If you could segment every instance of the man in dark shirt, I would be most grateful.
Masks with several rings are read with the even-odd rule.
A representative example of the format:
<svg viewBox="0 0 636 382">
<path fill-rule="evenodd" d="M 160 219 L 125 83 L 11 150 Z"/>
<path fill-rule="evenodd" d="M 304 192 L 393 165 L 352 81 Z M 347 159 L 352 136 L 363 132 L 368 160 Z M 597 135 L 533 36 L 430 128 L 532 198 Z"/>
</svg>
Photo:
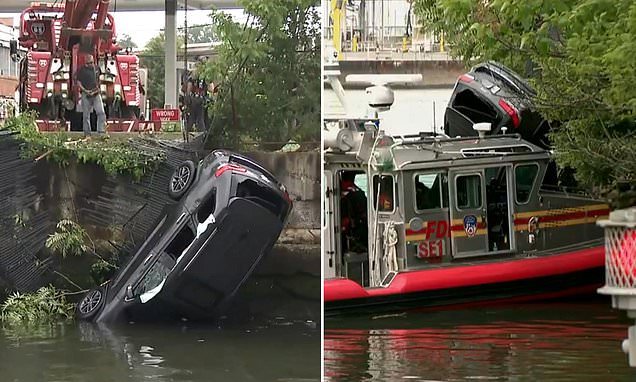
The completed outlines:
<svg viewBox="0 0 636 382">
<path fill-rule="evenodd" d="M 196 74 L 191 73 L 186 78 L 186 84 L 184 94 L 184 102 L 186 118 L 186 129 L 189 133 L 196 124 L 198 131 L 206 131 L 205 117 L 207 102 L 207 83 L 203 80 L 196 77 Z"/>
<path fill-rule="evenodd" d="M 85 59 L 85 65 L 80 68 L 77 73 L 77 78 L 81 91 L 81 102 L 83 114 L 83 129 L 86 136 L 90 135 L 91 131 L 90 116 L 92 111 L 95 110 L 97 117 L 97 132 L 101 134 L 105 132 L 105 122 L 106 118 L 97 79 L 97 69 L 94 64 L 94 59 L 92 55 L 87 55 Z"/>
</svg>

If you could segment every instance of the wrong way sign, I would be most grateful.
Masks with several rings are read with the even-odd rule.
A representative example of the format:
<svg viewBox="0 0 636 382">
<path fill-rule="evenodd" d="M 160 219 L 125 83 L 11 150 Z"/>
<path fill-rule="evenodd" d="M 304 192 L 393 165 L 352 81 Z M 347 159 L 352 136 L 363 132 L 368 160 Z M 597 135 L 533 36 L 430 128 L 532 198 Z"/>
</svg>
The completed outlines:
<svg viewBox="0 0 636 382">
<path fill-rule="evenodd" d="M 180 109 L 151 109 L 151 121 L 159 121 L 163 122 L 172 121 L 176 122 L 180 121 Z"/>
</svg>

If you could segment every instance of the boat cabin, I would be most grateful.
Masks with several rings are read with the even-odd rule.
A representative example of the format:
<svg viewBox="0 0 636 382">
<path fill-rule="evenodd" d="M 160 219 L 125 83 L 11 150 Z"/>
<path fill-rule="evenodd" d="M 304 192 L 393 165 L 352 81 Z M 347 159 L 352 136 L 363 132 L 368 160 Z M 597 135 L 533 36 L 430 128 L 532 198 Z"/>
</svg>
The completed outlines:
<svg viewBox="0 0 636 382">
<path fill-rule="evenodd" d="M 528 142 L 513 134 L 486 135 L 489 124 L 475 125 L 481 136 L 451 138 L 443 135 L 389 136 L 378 130 L 379 122 L 372 119 L 326 120 L 325 124 L 324 191 L 325 278 L 349 278 L 364 287 L 384 287 L 389 285 L 397 272 L 418 270 L 505 258 L 539 256 L 568 248 L 589 247 L 593 240 L 598 246 L 602 239 L 602 230 L 593 223 L 610 212 L 607 204 L 589 197 L 546 186 L 555 171 L 550 152 Z"/>
</svg>

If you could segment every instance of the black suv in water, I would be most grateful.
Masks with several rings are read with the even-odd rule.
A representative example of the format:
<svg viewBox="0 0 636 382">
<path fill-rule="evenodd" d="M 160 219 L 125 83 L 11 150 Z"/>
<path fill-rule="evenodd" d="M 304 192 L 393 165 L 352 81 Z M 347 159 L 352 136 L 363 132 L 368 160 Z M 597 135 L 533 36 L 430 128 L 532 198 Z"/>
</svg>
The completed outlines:
<svg viewBox="0 0 636 382">
<path fill-rule="evenodd" d="M 270 250 L 280 235 L 293 205 L 286 190 L 266 169 L 246 157 L 217 149 L 195 165 L 192 161 L 186 161 L 176 169 L 169 183 L 168 193 L 176 202 L 166 207 L 155 229 L 117 276 L 102 286 L 88 292 L 76 306 L 79 319 L 99 322 L 153 318 L 181 318 L 196 319 L 213 317 L 221 313 L 230 299 L 250 275 L 263 256 Z"/>
<path fill-rule="evenodd" d="M 445 113 L 444 124 L 444 133 L 452 137 L 461 136 L 476 136 L 477 132 L 473 130 L 473 123 L 487 122 L 492 124 L 491 134 L 501 134 L 502 128 L 506 126 L 508 134 L 518 133 L 525 139 L 544 148 L 550 147 L 546 136 L 551 125 L 534 108 L 532 100 L 537 94 L 519 75 L 503 65 L 495 62 L 488 62 L 476 65 L 467 73 L 461 75 L 457 81 Z"/>
</svg>

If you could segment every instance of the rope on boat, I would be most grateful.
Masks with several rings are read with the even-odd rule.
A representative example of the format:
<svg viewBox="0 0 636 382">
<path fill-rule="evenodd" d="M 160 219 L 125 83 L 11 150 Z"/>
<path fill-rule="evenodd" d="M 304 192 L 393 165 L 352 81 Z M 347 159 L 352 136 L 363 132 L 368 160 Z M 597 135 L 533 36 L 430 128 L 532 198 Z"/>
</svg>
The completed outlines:
<svg viewBox="0 0 636 382">
<path fill-rule="evenodd" d="M 389 220 L 385 225 L 383 236 L 384 258 L 383 256 L 385 270 L 386 270 L 385 274 L 392 272 L 397 272 L 398 268 L 397 257 L 397 250 L 396 245 L 398 242 L 398 236 L 397 231 L 395 228 L 395 222 Z"/>
</svg>

